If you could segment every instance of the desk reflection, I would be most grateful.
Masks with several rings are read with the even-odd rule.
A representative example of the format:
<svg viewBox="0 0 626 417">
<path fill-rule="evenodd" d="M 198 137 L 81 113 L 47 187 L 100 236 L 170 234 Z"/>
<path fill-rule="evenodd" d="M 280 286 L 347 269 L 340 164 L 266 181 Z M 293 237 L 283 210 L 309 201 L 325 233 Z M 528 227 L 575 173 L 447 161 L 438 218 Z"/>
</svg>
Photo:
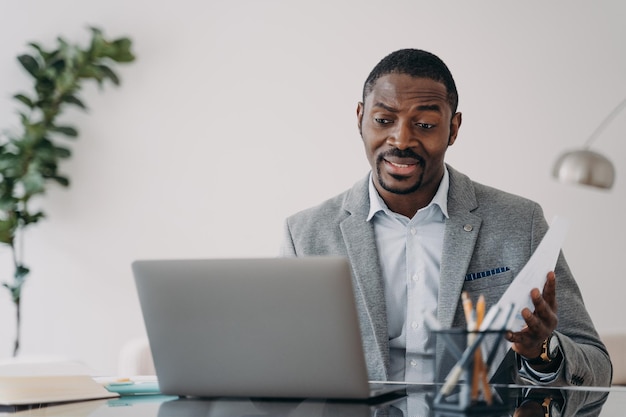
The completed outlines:
<svg viewBox="0 0 626 417">
<path fill-rule="evenodd" d="M 503 388 L 500 394 L 510 396 L 510 408 L 505 411 L 485 411 L 471 414 L 463 412 L 433 409 L 432 404 L 433 392 L 426 389 L 410 390 L 405 397 L 391 399 L 378 403 L 370 404 L 366 403 L 314 400 L 291 400 L 287 401 L 244 399 L 176 399 L 161 403 L 158 412 L 158 417 L 336 417 L 460 417 L 464 416 L 519 417 L 546 417 L 550 416 L 575 417 L 583 416 L 587 417 L 600 416 L 601 410 L 609 395 L 607 391 L 594 391 L 549 389 Z"/>
<path fill-rule="evenodd" d="M 329 417 L 333 416 L 352 417 L 364 417 L 394 415 L 389 413 L 389 408 L 392 403 L 401 400 L 398 399 L 378 404 L 371 404 L 355 402 L 345 402 L 316 400 L 288 401 L 244 399 L 221 399 L 217 400 L 203 399 L 179 399 L 162 403 L 159 409 L 158 417 L 290 417 Z"/>
<path fill-rule="evenodd" d="M 588 391 L 572 389 L 565 390 L 553 389 L 531 388 L 533 389 L 522 389 L 516 400 L 516 407 L 513 413 L 513 417 L 534 417 L 561 416 L 565 417 L 582 416 L 591 417 L 596 416 L 600 416 L 603 406 L 607 400 L 609 393 L 605 391 Z"/>
<path fill-rule="evenodd" d="M 622 417 L 626 408 L 626 387 L 617 387 L 604 390 L 578 387 L 564 388 L 536 388 L 503 386 L 498 388 L 498 394 L 508 398 L 508 408 L 503 411 L 468 413 L 435 409 L 431 406 L 436 392 L 434 387 L 408 388 L 406 396 L 390 398 L 374 403 L 330 401 L 309 399 L 305 400 L 274 400 L 221 398 L 217 399 L 183 399 L 171 396 L 150 395 L 121 397 L 117 399 L 88 401 L 38 407 L 15 413 L 0 414 L 15 417 L 59 416 L 68 417 L 237 417 L 457 417 L 472 416 L 509 417 L 546 416 L 579 417 Z"/>
</svg>

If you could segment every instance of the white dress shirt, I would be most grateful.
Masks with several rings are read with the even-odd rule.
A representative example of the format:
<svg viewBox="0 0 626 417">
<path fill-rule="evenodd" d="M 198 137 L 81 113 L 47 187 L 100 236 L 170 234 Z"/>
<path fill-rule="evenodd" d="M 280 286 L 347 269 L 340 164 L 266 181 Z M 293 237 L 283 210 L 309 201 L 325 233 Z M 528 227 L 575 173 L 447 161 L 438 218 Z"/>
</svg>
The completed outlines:
<svg viewBox="0 0 626 417">
<path fill-rule="evenodd" d="M 449 175 L 446 168 L 441 183 L 433 199 L 427 206 L 419 210 L 412 219 L 393 212 L 388 208 L 374 187 L 371 174 L 369 188 L 370 210 L 367 220 L 373 223 L 377 247 L 384 281 L 390 349 L 390 370 L 389 379 L 416 382 L 432 382 L 434 378 L 434 351 L 435 341 L 429 333 L 424 320 L 424 311 L 429 311 L 437 315 L 438 292 L 445 226 L 445 220 L 448 216 L 447 207 L 447 197 L 449 185 Z"/>
</svg>

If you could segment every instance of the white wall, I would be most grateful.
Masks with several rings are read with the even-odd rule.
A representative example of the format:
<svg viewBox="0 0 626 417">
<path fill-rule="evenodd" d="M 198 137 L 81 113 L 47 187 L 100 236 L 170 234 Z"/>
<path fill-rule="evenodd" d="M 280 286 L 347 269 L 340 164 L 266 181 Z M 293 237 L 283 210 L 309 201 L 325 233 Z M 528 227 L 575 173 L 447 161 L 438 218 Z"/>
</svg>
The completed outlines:
<svg viewBox="0 0 626 417">
<path fill-rule="evenodd" d="M 464 120 L 459 139 L 449 152 L 448 161 L 477 180 L 541 201 L 548 219 L 557 213 L 572 221 L 564 251 L 584 293 L 588 308 L 599 330 L 626 330 L 621 311 L 624 288 L 622 268 L 625 228 L 626 113 L 619 116 L 596 144 L 596 149 L 611 155 L 619 171 L 616 185 L 610 193 L 557 184 L 550 176 L 551 165 L 562 150 L 582 145 L 599 122 L 626 94 L 626 3 L 621 1 L 505 1 L 499 0 L 449 1 L 288 1 L 146 1 L 23 0 L 3 3 L 0 15 L 0 129 L 16 126 L 14 93 L 30 88 L 30 82 L 15 60 L 31 40 L 51 45 L 57 34 L 80 44 L 88 39 L 87 24 L 101 27 L 109 37 L 131 36 L 138 60 L 119 70 L 123 87 L 100 92 L 91 85 L 81 95 L 92 111 L 88 114 L 69 112 L 64 120 L 79 127 L 82 136 L 72 145 L 75 157 L 62 167 L 72 180 L 71 189 L 53 188 L 41 202 L 49 217 L 26 235 L 27 264 L 33 269 L 23 295 L 23 355 L 56 354 L 81 360 L 104 372 L 115 372 L 117 351 L 127 339 L 143 335 L 143 326 L 129 265 L 136 258 L 274 256 L 278 251 L 283 217 L 338 193 L 366 174 L 368 168 L 356 127 L 355 111 L 363 80 L 380 58 L 397 48 L 417 47 L 433 51 L 448 63 L 457 81 Z M 0 294 L 0 358 L 9 358 L 14 329 L 13 310 L 6 290 Z M 1 248 L 0 261 L 6 262 L 0 280 L 9 279 L 8 250 Z"/>
</svg>

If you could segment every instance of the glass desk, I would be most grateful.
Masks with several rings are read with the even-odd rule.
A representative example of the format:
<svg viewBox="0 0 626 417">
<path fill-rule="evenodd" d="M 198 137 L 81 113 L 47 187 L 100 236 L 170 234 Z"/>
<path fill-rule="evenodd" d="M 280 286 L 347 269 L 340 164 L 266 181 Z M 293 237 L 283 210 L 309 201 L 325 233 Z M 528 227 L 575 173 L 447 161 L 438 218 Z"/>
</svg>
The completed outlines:
<svg viewBox="0 0 626 417">
<path fill-rule="evenodd" d="M 497 386 L 498 394 L 508 399 L 506 409 L 495 412 L 479 412 L 470 414 L 432 409 L 431 404 L 435 389 L 432 385 L 408 386 L 406 395 L 396 395 L 369 402 L 349 402 L 316 400 L 312 399 L 298 400 L 238 399 L 234 398 L 216 399 L 183 399 L 171 396 L 151 395 L 141 395 L 121 397 L 116 399 L 88 401 L 56 405 L 3 414 L 16 417 L 32 416 L 103 417 L 197 417 L 259 417 L 263 416 L 288 417 L 338 416 L 359 417 L 387 416 L 392 417 L 419 417 L 488 416 L 582 416 L 619 417 L 625 416 L 626 404 L 626 387 L 616 387 L 600 389 L 580 387 L 532 389 L 516 386 Z"/>
</svg>

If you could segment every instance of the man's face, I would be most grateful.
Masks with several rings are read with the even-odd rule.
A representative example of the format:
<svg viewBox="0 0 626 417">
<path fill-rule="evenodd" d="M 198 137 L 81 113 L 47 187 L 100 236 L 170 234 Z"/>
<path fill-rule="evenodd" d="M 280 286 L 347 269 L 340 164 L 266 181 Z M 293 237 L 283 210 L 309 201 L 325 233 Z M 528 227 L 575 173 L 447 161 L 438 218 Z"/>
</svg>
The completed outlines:
<svg viewBox="0 0 626 417">
<path fill-rule="evenodd" d="M 431 199 L 438 187 L 444 172 L 444 158 L 447 148 L 454 143 L 461 123 L 461 113 L 453 114 L 447 99 L 447 90 L 443 84 L 428 78 L 415 77 L 405 74 L 388 74 L 379 78 L 364 103 L 359 103 L 357 110 L 358 121 L 367 156 L 373 172 L 375 186 L 383 199 L 396 198 L 400 196 L 420 194 Z"/>
</svg>

